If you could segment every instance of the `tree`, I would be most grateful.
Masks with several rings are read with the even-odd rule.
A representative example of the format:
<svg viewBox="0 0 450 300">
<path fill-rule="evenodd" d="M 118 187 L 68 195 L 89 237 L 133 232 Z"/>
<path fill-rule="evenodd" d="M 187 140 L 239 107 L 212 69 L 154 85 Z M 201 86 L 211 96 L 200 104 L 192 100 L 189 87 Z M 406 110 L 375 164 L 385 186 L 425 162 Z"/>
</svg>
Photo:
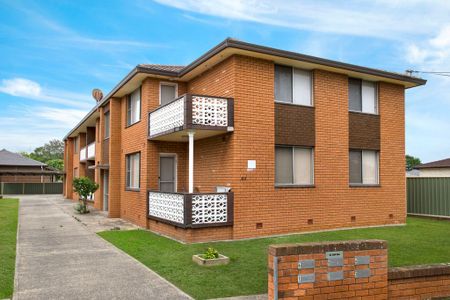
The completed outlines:
<svg viewBox="0 0 450 300">
<path fill-rule="evenodd" d="M 406 170 L 409 171 L 413 169 L 416 166 L 421 164 L 421 162 L 420 158 L 414 157 L 415 156 L 406 155 Z"/>
<path fill-rule="evenodd" d="M 87 198 L 96 191 L 99 187 L 99 185 L 87 177 L 81 177 L 73 179 L 73 187 L 74 191 L 78 194 L 80 198 L 79 199 L 80 202 L 76 209 L 79 213 L 84 214 L 90 212 L 87 208 Z"/>
<path fill-rule="evenodd" d="M 41 162 L 46 163 L 51 160 L 58 159 L 63 159 L 64 155 L 64 142 L 56 139 L 51 140 L 42 146 L 35 149 L 34 150 L 34 151 L 27 155 L 28 157 Z"/>
<path fill-rule="evenodd" d="M 64 161 L 61 159 L 53 159 L 46 162 L 46 164 L 50 167 L 54 169 L 62 171 L 64 168 Z"/>
</svg>

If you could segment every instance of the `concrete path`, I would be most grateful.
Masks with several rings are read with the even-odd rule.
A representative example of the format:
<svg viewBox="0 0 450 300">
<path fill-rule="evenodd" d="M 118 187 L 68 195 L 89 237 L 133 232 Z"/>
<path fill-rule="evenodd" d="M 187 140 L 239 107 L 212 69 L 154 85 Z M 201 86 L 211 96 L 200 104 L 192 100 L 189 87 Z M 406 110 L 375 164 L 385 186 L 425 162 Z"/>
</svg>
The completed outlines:
<svg viewBox="0 0 450 300">
<path fill-rule="evenodd" d="M 61 200 L 61 196 L 20 196 L 19 221 L 15 286 L 13 299 L 191 299 L 190 297 L 134 259 L 102 239 L 67 213 L 56 203 Z"/>
</svg>

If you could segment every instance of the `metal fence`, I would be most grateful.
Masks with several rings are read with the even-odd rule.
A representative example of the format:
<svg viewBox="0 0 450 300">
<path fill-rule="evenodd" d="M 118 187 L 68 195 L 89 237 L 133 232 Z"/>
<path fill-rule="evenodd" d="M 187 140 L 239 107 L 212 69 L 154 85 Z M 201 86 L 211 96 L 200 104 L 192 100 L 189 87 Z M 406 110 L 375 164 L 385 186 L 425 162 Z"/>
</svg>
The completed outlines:
<svg viewBox="0 0 450 300">
<path fill-rule="evenodd" d="M 419 177 L 415 178 L 407 178 L 407 213 L 412 214 L 430 215 L 439 216 L 450 216 L 450 177 Z"/>
<path fill-rule="evenodd" d="M 6 194 L 4 195 L 11 194 L 62 194 L 63 190 L 63 182 L 49 183 L 8 183 L 0 182 L 0 194 Z"/>
</svg>

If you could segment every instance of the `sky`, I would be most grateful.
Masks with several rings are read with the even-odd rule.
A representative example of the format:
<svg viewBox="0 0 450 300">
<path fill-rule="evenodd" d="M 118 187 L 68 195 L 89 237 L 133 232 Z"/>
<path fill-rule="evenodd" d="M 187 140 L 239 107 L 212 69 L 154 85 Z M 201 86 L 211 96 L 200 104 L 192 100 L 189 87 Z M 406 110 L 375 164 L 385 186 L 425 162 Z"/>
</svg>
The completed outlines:
<svg viewBox="0 0 450 300">
<path fill-rule="evenodd" d="M 106 94 L 136 65 L 140 63 L 186 65 L 226 38 L 230 37 L 249 42 L 374 68 L 398 72 L 408 70 L 450 72 L 450 1 L 389 0 L 351 1 L 293 1 L 182 0 L 132 1 L 100 0 L 94 1 L 78 0 L 38 1 L 0 0 L 0 149 L 29 152 L 53 138 L 61 139 L 96 104 L 91 95 L 92 88 L 100 88 Z M 426 162 L 450 157 L 450 77 L 427 74 L 418 74 L 428 80 L 427 86 L 406 90 L 406 152 Z"/>
</svg>

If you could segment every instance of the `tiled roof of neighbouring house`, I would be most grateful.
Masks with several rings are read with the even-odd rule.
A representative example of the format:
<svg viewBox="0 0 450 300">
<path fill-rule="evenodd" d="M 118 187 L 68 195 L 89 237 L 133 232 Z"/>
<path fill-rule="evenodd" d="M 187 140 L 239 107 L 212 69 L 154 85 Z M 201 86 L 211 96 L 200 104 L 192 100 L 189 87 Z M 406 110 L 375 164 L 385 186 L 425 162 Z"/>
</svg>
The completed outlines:
<svg viewBox="0 0 450 300">
<path fill-rule="evenodd" d="M 146 68 L 150 70 L 162 71 L 173 72 L 178 72 L 184 68 L 185 66 L 172 65 L 168 65 L 150 64 L 139 64 L 139 67 L 144 68 Z"/>
<path fill-rule="evenodd" d="M 40 162 L 23 156 L 17 153 L 10 152 L 5 149 L 1 150 L 0 151 L 0 166 L 46 166 L 46 164 Z"/>
<path fill-rule="evenodd" d="M 434 168 L 450 168 L 450 158 L 448 158 L 446 159 L 440 160 L 423 164 L 416 166 L 415 169 L 419 169 Z"/>
</svg>

